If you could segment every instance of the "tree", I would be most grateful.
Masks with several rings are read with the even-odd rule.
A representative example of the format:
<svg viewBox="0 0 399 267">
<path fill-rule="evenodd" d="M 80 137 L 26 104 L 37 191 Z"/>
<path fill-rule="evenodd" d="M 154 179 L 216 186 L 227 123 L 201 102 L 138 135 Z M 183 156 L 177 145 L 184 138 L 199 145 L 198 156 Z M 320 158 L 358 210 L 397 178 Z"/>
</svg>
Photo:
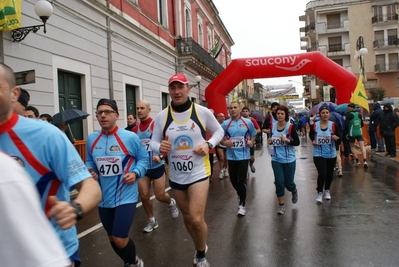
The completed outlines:
<svg viewBox="0 0 399 267">
<path fill-rule="evenodd" d="M 372 88 L 368 90 L 370 97 L 369 99 L 373 100 L 374 102 L 381 101 L 385 98 L 386 90 L 384 88 L 378 87 L 380 88 Z"/>
</svg>

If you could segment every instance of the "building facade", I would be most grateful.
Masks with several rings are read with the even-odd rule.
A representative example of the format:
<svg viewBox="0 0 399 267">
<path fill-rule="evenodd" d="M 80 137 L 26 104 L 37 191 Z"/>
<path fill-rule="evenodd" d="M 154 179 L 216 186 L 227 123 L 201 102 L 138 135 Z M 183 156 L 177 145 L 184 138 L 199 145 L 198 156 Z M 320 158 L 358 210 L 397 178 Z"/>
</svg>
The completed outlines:
<svg viewBox="0 0 399 267">
<path fill-rule="evenodd" d="M 398 27 L 398 2 L 390 0 L 320 0 L 318 1 L 310 1 L 306 6 L 305 14 L 298 19 L 305 22 L 305 27 L 300 28 L 302 50 L 311 51 L 319 51 L 332 60 L 355 74 L 358 78 L 360 73 L 359 58 L 355 56 L 361 47 L 367 48 L 368 53 L 364 55 L 364 67 L 366 76 L 365 89 L 384 88 L 386 92 L 386 97 L 399 97 L 399 90 L 398 39 L 397 35 Z M 303 83 L 305 87 L 304 97 L 309 99 L 306 103 L 322 101 L 320 92 L 327 84 L 313 75 L 303 76 Z M 364 41 L 359 43 L 360 39 Z"/>
<path fill-rule="evenodd" d="M 234 43 L 218 14 L 218 10 L 211 0 L 175 0 L 169 1 L 149 0 L 58 0 L 52 2 L 54 10 L 46 25 L 47 31 L 45 35 L 42 30 L 27 35 L 25 39 L 19 42 L 12 40 L 12 32 L 2 31 L 2 61 L 17 71 L 19 84 L 30 92 L 31 98 L 30 104 L 36 106 L 41 113 L 55 114 L 63 109 L 78 108 L 86 111 L 92 115 L 80 125 L 73 125 L 73 130 L 79 139 L 83 139 L 94 130 L 99 128 L 94 116 L 95 106 L 100 98 L 111 98 L 117 101 L 120 112 L 119 126 L 125 126 L 127 113 L 135 113 L 135 102 L 144 99 L 151 103 L 153 117 L 169 103 L 167 80 L 173 73 L 180 72 L 186 75 L 193 86 L 190 95 L 193 101 L 206 105 L 204 97 L 204 88 L 231 62 L 231 47 Z M 38 24 L 39 19 L 34 12 L 35 0 L 22 1 L 22 27 Z M 196 76 L 201 76 L 200 82 L 196 81 Z"/>
</svg>

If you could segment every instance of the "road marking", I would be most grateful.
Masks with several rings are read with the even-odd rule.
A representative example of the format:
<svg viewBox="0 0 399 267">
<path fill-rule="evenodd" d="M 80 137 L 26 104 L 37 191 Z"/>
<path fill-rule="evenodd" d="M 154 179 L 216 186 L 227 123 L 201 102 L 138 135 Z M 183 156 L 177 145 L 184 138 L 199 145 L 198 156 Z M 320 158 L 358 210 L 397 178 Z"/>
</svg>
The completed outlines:
<svg viewBox="0 0 399 267">
<path fill-rule="evenodd" d="M 102 223 L 100 223 L 82 232 L 77 235 L 78 239 L 80 239 L 86 236 L 95 231 L 103 226 Z M 142 202 L 140 202 L 136 204 L 136 208 L 138 208 L 142 206 Z M 168 187 L 165 190 L 165 192 L 167 192 L 172 189 L 169 187 Z M 155 197 L 155 195 L 152 195 L 150 198 L 150 200 L 153 200 Z"/>
</svg>

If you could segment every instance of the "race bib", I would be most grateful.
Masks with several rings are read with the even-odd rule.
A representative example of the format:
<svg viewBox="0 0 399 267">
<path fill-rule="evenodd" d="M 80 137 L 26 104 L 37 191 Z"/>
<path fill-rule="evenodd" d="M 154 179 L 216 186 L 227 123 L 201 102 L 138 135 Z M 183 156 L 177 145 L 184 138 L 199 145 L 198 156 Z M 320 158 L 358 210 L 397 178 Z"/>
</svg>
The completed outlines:
<svg viewBox="0 0 399 267">
<path fill-rule="evenodd" d="M 193 160 L 192 161 L 193 157 L 192 155 L 177 154 L 173 154 L 171 155 L 170 156 L 170 167 L 174 169 L 176 171 L 188 173 L 191 173 L 193 169 L 194 165 Z"/>
<path fill-rule="evenodd" d="M 150 147 L 150 143 L 151 139 L 141 139 L 141 141 L 143 145 L 147 151 L 152 151 Z"/>
<path fill-rule="evenodd" d="M 316 137 L 317 146 L 318 145 L 327 145 L 331 144 L 331 136 L 329 135 L 319 135 L 319 133 Z"/>
<path fill-rule="evenodd" d="M 103 177 L 108 177 L 112 176 L 121 175 L 123 172 L 121 156 L 104 156 L 102 157 L 96 157 L 96 165 L 99 172 Z"/>
<path fill-rule="evenodd" d="M 230 148 L 234 149 L 241 148 L 245 147 L 245 139 L 242 135 L 241 137 L 231 137 L 230 140 L 233 144 L 234 145 Z"/>
<path fill-rule="evenodd" d="M 281 135 L 274 135 L 270 138 L 272 138 L 272 145 L 275 146 L 281 146 L 285 145 L 285 142 L 281 139 Z"/>
</svg>

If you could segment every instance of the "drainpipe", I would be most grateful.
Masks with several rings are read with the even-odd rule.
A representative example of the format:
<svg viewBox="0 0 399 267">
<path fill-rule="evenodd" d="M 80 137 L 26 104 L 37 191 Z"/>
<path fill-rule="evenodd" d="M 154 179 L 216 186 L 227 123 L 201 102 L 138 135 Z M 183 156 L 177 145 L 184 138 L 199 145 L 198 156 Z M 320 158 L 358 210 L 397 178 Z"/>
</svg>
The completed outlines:
<svg viewBox="0 0 399 267">
<path fill-rule="evenodd" d="M 114 99 L 114 95 L 113 78 L 113 68 L 112 61 L 113 63 L 112 54 L 112 44 L 111 25 L 111 20 L 110 16 L 107 16 L 106 20 L 107 26 L 107 40 L 108 60 L 108 67 L 109 85 L 110 95 L 110 99 Z"/>
</svg>

